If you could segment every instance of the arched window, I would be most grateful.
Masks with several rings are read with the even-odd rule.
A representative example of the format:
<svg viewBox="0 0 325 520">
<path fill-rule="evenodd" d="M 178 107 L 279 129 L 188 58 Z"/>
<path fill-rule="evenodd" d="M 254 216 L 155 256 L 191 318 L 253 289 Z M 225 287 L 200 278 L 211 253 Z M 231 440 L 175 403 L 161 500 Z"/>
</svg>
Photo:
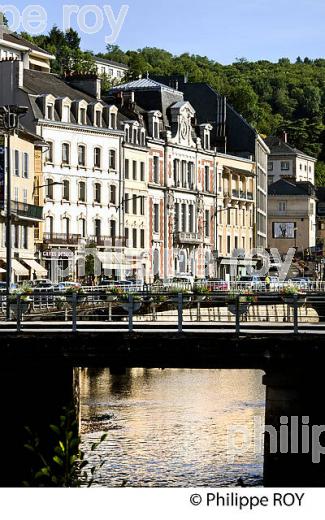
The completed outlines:
<svg viewBox="0 0 325 520">
<path fill-rule="evenodd" d="M 70 164 L 70 145 L 67 143 L 63 143 L 62 146 L 62 164 Z"/>
<path fill-rule="evenodd" d="M 79 201 L 81 202 L 85 202 L 86 200 L 86 186 L 85 182 L 81 181 L 79 184 Z"/>
<path fill-rule="evenodd" d="M 78 148 L 78 165 L 81 166 L 85 166 L 86 162 L 86 149 L 85 145 L 79 145 Z"/>
<path fill-rule="evenodd" d="M 70 184 L 68 180 L 64 180 L 63 183 L 63 199 L 67 201 L 71 200 L 70 199 Z"/>
<path fill-rule="evenodd" d="M 94 167 L 96 168 L 100 168 L 101 166 L 101 149 L 99 147 L 95 147 L 94 150 Z"/>
<path fill-rule="evenodd" d="M 116 187 L 115 185 L 111 185 L 110 190 L 110 203 L 114 205 L 116 205 Z"/>
</svg>

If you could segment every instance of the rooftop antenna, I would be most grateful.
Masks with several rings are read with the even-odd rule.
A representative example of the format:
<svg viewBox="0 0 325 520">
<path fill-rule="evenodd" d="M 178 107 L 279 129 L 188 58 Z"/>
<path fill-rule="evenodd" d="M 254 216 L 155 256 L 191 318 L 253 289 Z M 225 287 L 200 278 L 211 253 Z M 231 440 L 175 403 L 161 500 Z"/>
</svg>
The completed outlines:
<svg viewBox="0 0 325 520">
<path fill-rule="evenodd" d="M 149 78 L 149 71 L 147 71 L 146 76 L 148 80 Z"/>
</svg>

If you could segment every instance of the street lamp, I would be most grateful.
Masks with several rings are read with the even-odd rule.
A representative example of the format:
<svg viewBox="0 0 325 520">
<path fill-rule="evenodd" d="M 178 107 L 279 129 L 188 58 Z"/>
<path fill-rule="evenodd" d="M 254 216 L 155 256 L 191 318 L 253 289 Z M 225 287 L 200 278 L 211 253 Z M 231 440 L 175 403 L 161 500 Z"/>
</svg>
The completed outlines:
<svg viewBox="0 0 325 520">
<path fill-rule="evenodd" d="M 20 118 L 25 116 L 28 111 L 27 107 L 15 105 L 0 106 L 0 115 L 2 120 L 2 124 L 7 133 L 7 156 L 6 197 L 7 201 L 6 220 L 6 262 L 7 266 L 6 273 L 6 284 L 7 298 L 6 315 L 7 319 L 10 319 L 9 295 L 10 292 L 12 264 L 11 260 L 12 250 L 11 221 L 12 220 L 11 211 L 11 139 L 19 125 Z"/>
</svg>

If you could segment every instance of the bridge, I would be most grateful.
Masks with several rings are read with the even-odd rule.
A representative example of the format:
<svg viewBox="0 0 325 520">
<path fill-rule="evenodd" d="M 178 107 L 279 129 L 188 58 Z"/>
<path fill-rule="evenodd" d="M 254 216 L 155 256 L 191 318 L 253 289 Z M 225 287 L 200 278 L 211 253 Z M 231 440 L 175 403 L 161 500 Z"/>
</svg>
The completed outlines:
<svg viewBox="0 0 325 520">
<path fill-rule="evenodd" d="M 263 380 L 266 387 L 265 417 L 267 425 L 273 426 L 279 434 L 282 416 L 309 417 L 310 425 L 325 425 L 325 414 L 320 399 L 324 395 L 325 329 L 324 295 L 315 294 L 283 300 L 281 295 L 260 295 L 257 301 L 243 301 L 240 295 L 229 301 L 225 295 L 215 294 L 211 297 L 195 299 L 192 295 L 170 295 L 162 301 L 155 295 L 143 295 L 141 301 L 129 295 L 126 301 L 89 300 L 77 295 L 66 298 L 66 308 L 42 313 L 37 308 L 28 313 L 17 313 L 18 307 L 25 304 L 19 301 L 10 321 L 0 320 L 1 386 L 1 405 L 6 427 L 1 430 L 0 437 L 4 447 L 9 437 L 13 448 L 3 455 L 2 485 L 18 485 L 28 468 L 28 464 L 21 468 L 21 461 L 26 459 L 22 447 L 24 442 L 23 426 L 28 425 L 39 432 L 40 436 L 47 435 L 49 424 L 56 421 L 62 407 L 73 401 L 78 404 L 79 367 L 108 367 L 113 373 L 123 373 L 127 367 L 161 368 L 196 368 L 259 369 L 265 372 Z M 310 454 L 272 452 L 269 440 L 265 435 L 264 482 L 266 486 L 324 486 L 325 463 L 313 464 Z"/>
</svg>

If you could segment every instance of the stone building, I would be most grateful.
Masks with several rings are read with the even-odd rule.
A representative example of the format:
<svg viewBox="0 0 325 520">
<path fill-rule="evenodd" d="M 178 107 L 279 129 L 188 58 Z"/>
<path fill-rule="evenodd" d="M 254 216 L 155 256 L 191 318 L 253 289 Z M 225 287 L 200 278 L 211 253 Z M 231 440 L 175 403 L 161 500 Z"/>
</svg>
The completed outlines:
<svg viewBox="0 0 325 520">
<path fill-rule="evenodd" d="M 269 186 L 268 234 L 268 240 L 269 248 L 277 248 L 282 255 L 286 255 L 290 248 L 295 248 L 301 257 L 305 257 L 316 244 L 316 203 L 317 201 L 315 187 L 309 182 L 298 182 L 281 179 L 277 181 Z"/>
</svg>

